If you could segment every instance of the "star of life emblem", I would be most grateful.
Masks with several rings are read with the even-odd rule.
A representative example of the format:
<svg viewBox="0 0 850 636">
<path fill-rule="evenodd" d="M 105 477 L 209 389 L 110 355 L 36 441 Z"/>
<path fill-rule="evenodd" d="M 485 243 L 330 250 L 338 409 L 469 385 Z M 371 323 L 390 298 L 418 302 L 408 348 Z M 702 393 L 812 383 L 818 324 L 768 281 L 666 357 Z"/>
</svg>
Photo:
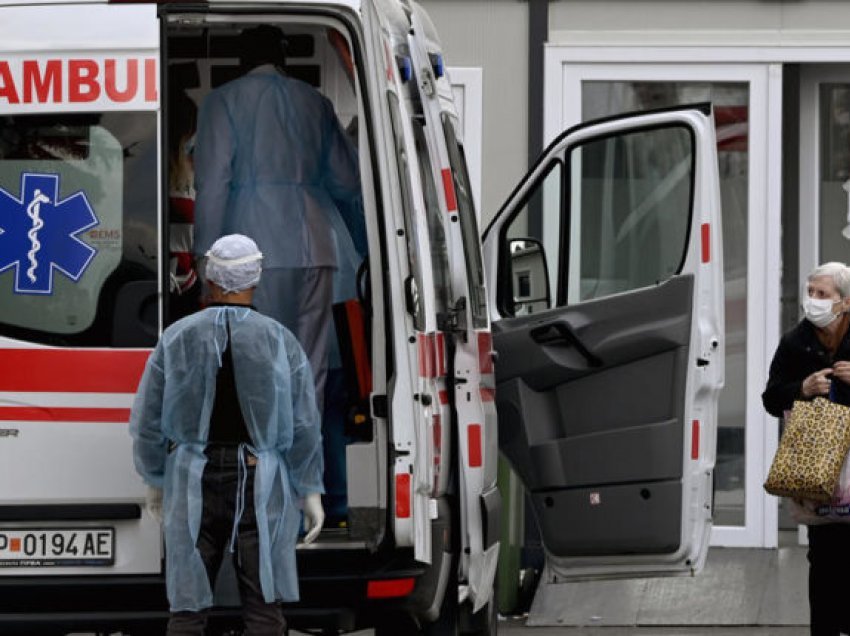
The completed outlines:
<svg viewBox="0 0 850 636">
<path fill-rule="evenodd" d="M 96 254 L 96 250 L 83 242 L 77 235 L 99 224 L 98 220 L 84 193 L 81 191 L 59 201 L 59 174 L 23 173 L 21 178 L 20 199 L 0 187 L 0 273 L 12 267 L 16 270 L 14 292 L 21 294 L 52 294 L 54 270 L 61 272 L 73 281 L 78 281 Z"/>
</svg>

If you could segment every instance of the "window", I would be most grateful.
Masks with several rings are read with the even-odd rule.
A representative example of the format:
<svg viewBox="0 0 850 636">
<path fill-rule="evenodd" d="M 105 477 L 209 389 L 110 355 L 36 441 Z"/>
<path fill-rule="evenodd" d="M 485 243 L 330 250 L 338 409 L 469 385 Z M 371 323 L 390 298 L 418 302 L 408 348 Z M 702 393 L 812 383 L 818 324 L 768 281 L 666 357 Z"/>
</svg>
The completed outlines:
<svg viewBox="0 0 850 636">
<path fill-rule="evenodd" d="M 504 247 L 502 267 L 512 270 L 513 286 L 499 291 L 499 302 L 501 310 L 508 315 L 521 315 L 542 311 L 548 308 L 548 298 L 554 297 L 553 286 L 556 281 L 548 279 L 549 273 L 559 272 L 559 262 L 564 172 L 561 160 L 554 160 L 542 169 L 530 188 L 525 201 L 505 227 L 503 241 Z M 537 257 L 541 245 L 544 252 L 541 258 Z M 526 272 L 524 279 L 520 272 Z"/>
<path fill-rule="evenodd" d="M 414 118 L 412 122 L 420 171 L 420 175 L 423 186 L 431 250 L 431 259 L 435 288 L 436 312 L 445 314 L 449 311 L 451 300 L 451 291 L 447 241 L 441 218 L 442 214 L 440 210 L 433 169 L 428 151 L 423 125 L 420 120 Z"/>
<path fill-rule="evenodd" d="M 502 280 L 510 279 L 513 287 L 498 290 L 499 309 L 508 316 L 544 311 L 553 299 L 558 307 L 657 284 L 678 273 L 683 264 L 689 238 L 694 171 L 694 142 L 689 129 L 678 125 L 658 128 L 637 130 L 608 137 L 596 138 L 558 152 L 538 173 L 516 214 L 503 228 L 501 255 Z M 530 271 L 528 281 L 517 277 L 522 270 Z"/>
<path fill-rule="evenodd" d="M 457 201 L 458 213 L 464 245 L 468 283 L 470 291 L 470 304 L 473 328 L 487 328 L 487 309 L 483 267 L 481 254 L 480 239 L 467 169 L 462 146 L 458 140 L 453 122 L 447 115 L 443 115 L 442 119 L 452 174 L 452 178 Z"/>
<path fill-rule="evenodd" d="M 597 298 L 659 283 L 677 273 L 683 264 L 689 231 L 694 161 L 693 142 L 690 131 L 685 127 L 671 126 L 592 140 L 572 149 L 569 155 L 570 175 L 570 245 L 566 267 L 567 285 L 558 287 L 560 305 L 565 295 L 569 303 Z"/>
<path fill-rule="evenodd" d="M 398 174 L 401 191 L 409 265 L 415 286 L 413 293 L 416 298 L 407 298 L 414 301 L 413 306 L 408 308 L 413 310 L 414 329 L 424 332 L 425 326 L 424 310 L 419 295 L 422 288 L 421 264 L 419 260 L 419 254 L 416 224 L 413 217 L 414 211 L 413 195 L 410 177 L 410 167 L 404 137 L 398 99 L 394 94 L 388 93 L 390 110 L 398 163 Z"/>
<path fill-rule="evenodd" d="M 117 113 L 95 114 L 29 115 L 0 117 L 0 334 L 13 338 L 61 346 L 103 346 L 124 347 L 154 345 L 158 329 L 158 255 L 157 236 L 158 206 L 156 113 Z"/>
</svg>

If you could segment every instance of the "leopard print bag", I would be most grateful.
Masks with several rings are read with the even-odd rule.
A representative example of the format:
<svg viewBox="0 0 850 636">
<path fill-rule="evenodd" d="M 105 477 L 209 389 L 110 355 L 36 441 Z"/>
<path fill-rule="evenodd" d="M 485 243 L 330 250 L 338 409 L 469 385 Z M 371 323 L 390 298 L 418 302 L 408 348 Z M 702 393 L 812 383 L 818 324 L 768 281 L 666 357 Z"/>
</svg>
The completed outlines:
<svg viewBox="0 0 850 636">
<path fill-rule="evenodd" d="M 844 459 L 850 449 L 850 408 L 821 397 L 817 397 L 810 401 L 795 401 L 784 430 L 764 487 L 769 494 L 830 503 L 836 485 L 839 479 Z"/>
</svg>

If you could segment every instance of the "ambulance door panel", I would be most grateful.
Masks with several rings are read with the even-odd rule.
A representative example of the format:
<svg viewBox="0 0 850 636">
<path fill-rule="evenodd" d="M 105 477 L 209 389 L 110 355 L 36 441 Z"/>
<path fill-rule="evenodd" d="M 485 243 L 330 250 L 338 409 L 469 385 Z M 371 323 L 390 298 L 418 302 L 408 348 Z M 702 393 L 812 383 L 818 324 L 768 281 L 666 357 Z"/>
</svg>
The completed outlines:
<svg viewBox="0 0 850 636">
<path fill-rule="evenodd" d="M 494 341 L 500 358 L 496 367 L 500 446 L 530 491 L 538 520 L 543 524 L 549 550 L 556 554 L 594 554 L 624 551 L 653 552 L 670 551 L 679 546 L 684 404 L 673 396 L 684 395 L 693 286 L 693 276 L 681 276 L 640 292 L 511 320 L 494 323 Z M 620 522 L 628 522 L 635 537 L 623 535 Z"/>
<path fill-rule="evenodd" d="M 579 126 L 557 138 L 485 232 L 485 253 L 495 350 L 500 447 L 526 485 L 542 535 L 549 571 L 560 579 L 586 576 L 673 573 L 698 569 L 705 560 L 711 521 L 711 472 L 713 467 L 717 396 L 723 380 L 722 264 L 716 146 L 708 107 L 654 112 Z"/>
</svg>

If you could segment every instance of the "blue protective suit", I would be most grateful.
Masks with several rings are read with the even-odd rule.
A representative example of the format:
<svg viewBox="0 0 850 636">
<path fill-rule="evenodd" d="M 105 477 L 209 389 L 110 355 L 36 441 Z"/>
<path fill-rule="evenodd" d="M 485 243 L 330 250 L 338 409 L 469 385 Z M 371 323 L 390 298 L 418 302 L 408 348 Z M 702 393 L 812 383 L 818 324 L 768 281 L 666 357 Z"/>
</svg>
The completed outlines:
<svg viewBox="0 0 850 636">
<path fill-rule="evenodd" d="M 330 101 L 306 83 L 283 75 L 270 65 L 263 65 L 209 93 L 200 110 L 194 158 L 197 196 L 195 207 L 195 253 L 202 256 L 218 237 L 232 233 L 242 233 L 254 239 L 264 255 L 264 269 L 280 268 L 333 267 L 337 265 L 329 217 L 332 212 L 339 211 L 356 242 L 365 240 L 359 170 L 356 151 L 339 124 Z M 365 254 L 365 244 L 357 247 Z"/>
<path fill-rule="evenodd" d="M 201 557 L 195 546 L 202 518 L 202 476 L 217 374 L 228 337 L 226 325 L 229 321 L 236 385 L 244 418 L 254 446 L 248 448 L 257 458 L 253 496 L 259 533 L 261 586 L 266 602 L 298 600 L 295 546 L 301 517 L 296 500 L 310 493 L 323 493 L 322 479 L 323 467 L 320 426 L 310 366 L 296 338 L 279 323 L 247 307 L 211 307 L 180 320 L 167 328 L 147 363 L 133 406 L 130 423 L 136 469 L 148 485 L 164 488 L 163 514 L 167 564 L 166 571 L 167 592 L 172 611 L 196 611 L 213 605 L 213 595 Z"/>
</svg>

